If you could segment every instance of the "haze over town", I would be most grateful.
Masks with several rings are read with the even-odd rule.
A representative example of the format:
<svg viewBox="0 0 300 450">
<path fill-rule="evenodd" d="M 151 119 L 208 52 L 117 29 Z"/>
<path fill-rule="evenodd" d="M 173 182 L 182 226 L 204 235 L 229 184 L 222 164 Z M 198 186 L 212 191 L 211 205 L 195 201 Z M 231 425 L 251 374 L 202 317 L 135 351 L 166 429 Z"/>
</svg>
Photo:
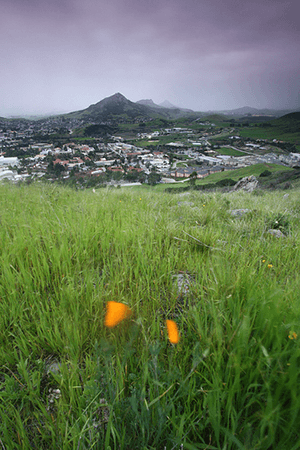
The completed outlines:
<svg viewBox="0 0 300 450">
<path fill-rule="evenodd" d="M 121 92 L 133 102 L 150 97 L 156 104 L 167 100 L 178 106 L 200 111 L 231 109 L 246 106 L 261 108 L 296 109 L 300 108 L 299 87 L 300 74 L 299 43 L 299 16 L 300 8 L 298 0 L 254 0 L 250 2 L 237 2 L 233 0 L 212 0 L 208 2 L 201 0 L 111 0 L 107 2 L 103 0 L 1 0 L 0 34 L 2 45 L 0 51 L 1 62 L 0 79 L 0 116 L 59 113 L 82 109 L 116 92 Z"/>
</svg>

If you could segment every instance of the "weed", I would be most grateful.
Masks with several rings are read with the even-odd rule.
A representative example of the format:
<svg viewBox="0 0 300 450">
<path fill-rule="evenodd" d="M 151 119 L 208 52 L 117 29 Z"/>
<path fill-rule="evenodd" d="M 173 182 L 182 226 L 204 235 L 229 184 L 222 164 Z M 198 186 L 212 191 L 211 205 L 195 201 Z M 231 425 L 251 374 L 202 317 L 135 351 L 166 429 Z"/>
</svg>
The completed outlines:
<svg viewBox="0 0 300 450">
<path fill-rule="evenodd" d="M 267 220 L 267 228 L 270 229 L 275 229 L 279 230 L 286 235 L 289 233 L 290 229 L 290 225 L 288 217 L 283 213 L 279 213 L 272 216 L 270 216 Z"/>
</svg>

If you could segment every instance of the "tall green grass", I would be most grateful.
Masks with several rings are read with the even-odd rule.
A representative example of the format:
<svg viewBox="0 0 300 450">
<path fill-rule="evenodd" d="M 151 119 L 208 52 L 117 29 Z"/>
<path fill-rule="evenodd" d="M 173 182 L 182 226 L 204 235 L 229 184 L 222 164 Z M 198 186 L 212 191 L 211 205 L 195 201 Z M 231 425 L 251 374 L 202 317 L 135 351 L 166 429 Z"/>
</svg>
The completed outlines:
<svg viewBox="0 0 300 450">
<path fill-rule="evenodd" d="M 192 192 L 184 196 L 148 191 L 112 190 L 76 191 L 51 185 L 12 186 L 0 185 L 0 447 L 7 449 L 181 449 L 300 449 L 299 317 L 300 313 L 299 291 L 300 279 L 299 237 L 300 208 L 299 191 L 289 191 L 289 198 L 283 198 L 283 192 L 252 194 L 240 192 L 229 194 Z M 109 300 L 126 303 L 132 310 L 133 316 L 110 331 L 104 327 L 105 306 Z M 176 320 L 182 338 L 176 347 L 168 342 L 165 326 L 165 318 Z M 278 240 L 266 232 L 279 216 L 284 218 L 286 237 Z M 189 282 L 188 293 L 179 292 L 174 275 L 183 274 Z M 239 218 L 231 217 L 229 210 L 245 207 L 251 211 Z"/>
</svg>

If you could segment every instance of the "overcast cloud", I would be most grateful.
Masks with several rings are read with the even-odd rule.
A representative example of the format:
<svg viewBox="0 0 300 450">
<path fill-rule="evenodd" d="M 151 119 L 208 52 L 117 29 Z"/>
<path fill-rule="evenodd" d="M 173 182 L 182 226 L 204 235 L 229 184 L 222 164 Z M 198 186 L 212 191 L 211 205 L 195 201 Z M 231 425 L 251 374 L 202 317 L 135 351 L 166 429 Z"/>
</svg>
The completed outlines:
<svg viewBox="0 0 300 450">
<path fill-rule="evenodd" d="M 156 103 L 167 100 L 179 106 L 201 111 L 229 109 L 244 106 L 279 108 L 300 108 L 300 5 L 299 0 L 249 0 L 245 2 L 232 0 L 84 0 L 0 0 L 1 11 L 0 20 L 1 45 L 0 50 L 0 115 L 66 112 L 85 108 L 119 91 L 132 101 L 150 98 Z"/>
</svg>

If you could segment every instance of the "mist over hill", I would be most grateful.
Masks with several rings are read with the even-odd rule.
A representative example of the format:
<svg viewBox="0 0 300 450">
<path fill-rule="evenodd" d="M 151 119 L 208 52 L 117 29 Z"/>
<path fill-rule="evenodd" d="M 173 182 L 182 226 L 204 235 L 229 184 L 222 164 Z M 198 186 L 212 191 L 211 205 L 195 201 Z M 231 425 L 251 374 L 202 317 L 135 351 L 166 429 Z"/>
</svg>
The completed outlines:
<svg viewBox="0 0 300 450">
<path fill-rule="evenodd" d="M 105 98 L 96 103 L 91 105 L 85 109 L 64 115 L 67 118 L 86 119 L 87 121 L 102 122 L 115 122 L 119 121 L 124 122 L 130 122 L 135 121 L 140 122 L 158 118 L 165 119 L 175 119 L 187 117 L 201 117 L 218 114 L 240 117 L 244 116 L 249 117 L 264 116 L 272 118 L 276 118 L 295 111 L 289 110 L 281 110 L 259 109 L 246 106 L 232 110 L 194 111 L 189 109 L 178 107 L 166 100 L 162 103 L 158 104 L 154 103 L 152 99 L 142 99 L 136 102 L 132 102 L 119 92 L 111 96 Z"/>
<path fill-rule="evenodd" d="M 295 132 L 299 132 L 300 128 L 300 112 L 294 112 L 285 115 L 272 121 L 271 120 L 271 125 L 274 126 L 278 127 L 283 132 L 288 132 L 292 133 Z"/>
<path fill-rule="evenodd" d="M 283 110 L 261 109 L 254 108 L 247 106 L 231 110 L 220 110 L 198 111 L 176 106 L 171 103 L 167 100 L 159 104 L 154 103 L 152 99 L 142 99 L 136 102 L 129 100 L 122 94 L 118 92 L 95 103 L 81 110 L 65 113 L 31 117 L 27 116 L 8 118 L 12 120 L 22 120 L 25 118 L 28 120 L 38 120 L 58 118 L 73 119 L 80 120 L 89 123 L 124 123 L 143 122 L 155 119 L 175 120 L 182 118 L 187 118 L 194 119 L 217 115 L 234 119 L 248 118 L 252 121 L 258 118 L 258 120 L 271 120 L 295 112 L 295 110 Z M 3 116 L 2 120 L 6 120 Z"/>
<path fill-rule="evenodd" d="M 147 106 L 154 108 L 158 108 L 159 109 L 163 106 L 155 104 L 152 99 L 143 99 L 138 101 L 137 100 L 136 104 L 139 104 Z"/>
<path fill-rule="evenodd" d="M 196 115 L 196 113 L 190 110 L 186 110 L 178 108 L 164 108 L 157 105 L 151 100 L 142 100 L 136 103 L 129 100 L 123 95 L 121 93 L 117 93 L 102 100 L 95 104 L 90 105 L 89 107 L 83 110 L 70 113 L 64 116 L 67 118 L 88 119 L 96 121 L 123 121 L 121 122 L 144 121 L 157 118 L 166 119 L 175 119 L 181 117 L 185 117 L 188 115 Z"/>
<path fill-rule="evenodd" d="M 295 112 L 295 110 L 285 109 L 278 110 L 265 108 L 261 109 L 259 109 L 247 106 L 243 106 L 245 107 L 238 108 L 231 110 L 213 111 L 220 113 L 228 115 L 239 116 L 258 116 L 262 115 L 274 117 L 279 117 L 290 113 Z"/>
</svg>

